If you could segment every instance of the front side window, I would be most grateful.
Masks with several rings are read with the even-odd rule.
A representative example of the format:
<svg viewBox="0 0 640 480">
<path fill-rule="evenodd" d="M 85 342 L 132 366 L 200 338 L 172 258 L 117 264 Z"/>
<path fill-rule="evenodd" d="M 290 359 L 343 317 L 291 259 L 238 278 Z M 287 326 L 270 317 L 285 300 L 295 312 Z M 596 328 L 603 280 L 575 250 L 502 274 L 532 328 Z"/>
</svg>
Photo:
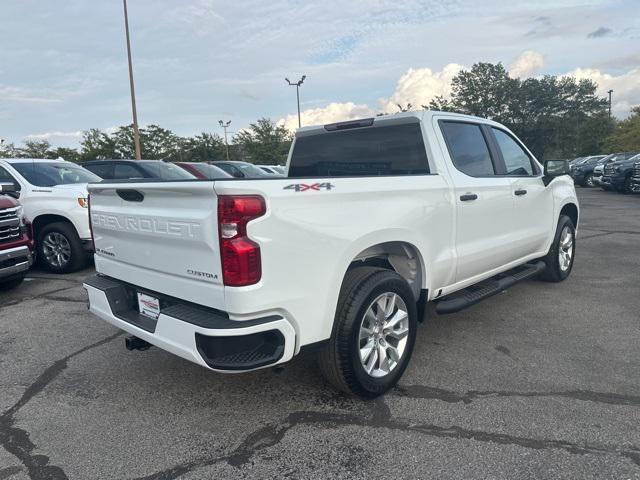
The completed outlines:
<svg viewBox="0 0 640 480">
<path fill-rule="evenodd" d="M 480 126 L 472 123 L 460 122 L 441 121 L 440 123 L 442 132 L 444 137 L 452 160 L 456 168 L 467 175 L 474 177 L 479 177 L 495 175 L 495 172 L 488 146 Z"/>
<path fill-rule="evenodd" d="M 429 166 L 422 134 L 419 123 L 361 128 L 298 137 L 295 141 L 288 173 L 288 177 L 328 177 L 353 176 L 417 175 L 429 173 Z"/>
<path fill-rule="evenodd" d="M 23 162 L 11 164 L 31 185 L 42 187 L 49 187 L 66 184 L 75 184 L 96 182 L 100 182 L 101 178 L 82 167 L 68 162 Z"/>
<path fill-rule="evenodd" d="M 534 174 L 531 158 L 519 144 L 508 134 L 502 130 L 491 127 L 504 161 L 506 169 L 505 174 L 509 176 L 530 176 Z"/>
</svg>

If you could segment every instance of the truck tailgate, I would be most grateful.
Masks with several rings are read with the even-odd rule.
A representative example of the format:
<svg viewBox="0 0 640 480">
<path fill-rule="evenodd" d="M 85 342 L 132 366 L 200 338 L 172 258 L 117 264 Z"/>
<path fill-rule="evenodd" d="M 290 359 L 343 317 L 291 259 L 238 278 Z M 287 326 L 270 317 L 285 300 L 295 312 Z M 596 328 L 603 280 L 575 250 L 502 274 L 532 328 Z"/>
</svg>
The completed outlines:
<svg viewBox="0 0 640 480">
<path fill-rule="evenodd" d="M 212 181 L 185 182 L 121 183 L 90 184 L 90 216 L 94 239 L 96 268 L 100 273 L 171 296 L 219 309 L 224 309 L 224 289 L 222 281 L 217 222 L 217 200 Z"/>
</svg>

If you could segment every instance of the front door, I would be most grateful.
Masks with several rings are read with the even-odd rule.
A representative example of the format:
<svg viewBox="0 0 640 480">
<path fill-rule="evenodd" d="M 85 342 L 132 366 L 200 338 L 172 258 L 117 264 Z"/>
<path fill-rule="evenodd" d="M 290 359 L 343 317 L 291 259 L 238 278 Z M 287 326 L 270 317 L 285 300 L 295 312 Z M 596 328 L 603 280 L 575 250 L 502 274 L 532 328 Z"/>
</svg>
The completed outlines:
<svg viewBox="0 0 640 480">
<path fill-rule="evenodd" d="M 514 208 L 510 222 L 512 226 L 512 230 L 509 241 L 513 257 L 513 261 L 535 253 L 539 253 L 544 251 L 550 238 L 550 232 L 555 232 L 554 217 L 554 206 L 552 189 L 544 186 L 540 167 L 518 141 L 508 131 L 498 128 L 492 127 L 491 132 L 495 141 L 496 148 L 504 168 L 504 174 L 511 179 L 511 191 L 514 203 Z"/>
<path fill-rule="evenodd" d="M 448 165 L 454 186 L 457 207 L 456 250 L 458 261 L 456 276 L 456 282 L 469 280 L 508 263 L 514 256 L 510 242 L 513 226 L 511 222 L 513 212 L 512 179 L 496 174 L 496 160 L 490 149 L 487 128 L 472 122 L 456 120 L 438 120 L 439 126 L 445 146 L 443 150 L 449 157 Z"/>
</svg>

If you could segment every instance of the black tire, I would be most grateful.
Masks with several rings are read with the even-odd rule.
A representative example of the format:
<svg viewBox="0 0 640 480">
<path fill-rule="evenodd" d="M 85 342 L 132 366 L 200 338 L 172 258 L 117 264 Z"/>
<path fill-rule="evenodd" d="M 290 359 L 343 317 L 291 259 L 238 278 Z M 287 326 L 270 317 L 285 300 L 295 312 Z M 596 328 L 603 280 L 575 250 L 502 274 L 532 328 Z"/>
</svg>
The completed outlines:
<svg viewBox="0 0 640 480">
<path fill-rule="evenodd" d="M 546 265 L 546 269 L 541 273 L 539 278 L 544 281 L 553 282 L 560 282 L 566 279 L 570 274 L 574 263 L 576 246 L 575 239 L 575 227 L 571 219 L 567 216 L 561 215 L 558 222 L 556 232 L 550 249 L 547 255 L 542 259 Z M 572 247 L 568 268 L 562 268 L 560 261 L 560 248 L 564 249 L 561 245 L 563 233 L 567 227 L 571 237 Z"/>
<path fill-rule="evenodd" d="M 41 230 L 37 238 L 37 254 L 38 260 L 41 266 L 48 271 L 55 273 L 68 273 L 76 271 L 82 268 L 86 263 L 87 256 L 83 248 L 79 237 L 75 229 L 71 224 L 62 222 L 56 222 L 45 225 Z M 68 245 L 68 255 L 63 255 L 64 259 L 69 258 L 56 264 L 56 260 L 51 258 L 48 241 L 51 235 L 56 236 L 60 235 Z"/>
<path fill-rule="evenodd" d="M 25 274 L 20 274 L 7 279 L 0 279 L 0 291 L 5 291 L 13 289 L 19 286 L 23 281 L 25 277 Z"/>
<path fill-rule="evenodd" d="M 402 277 L 393 271 L 366 267 L 351 269 L 346 274 L 338 301 L 332 335 L 328 343 L 319 354 L 319 367 L 326 379 L 338 390 L 364 398 L 372 398 L 377 397 L 396 385 L 408 365 L 415 342 L 417 326 L 417 305 L 410 287 Z M 366 312 L 376 299 L 387 292 L 395 294 L 401 299 L 407 309 L 408 325 L 407 339 L 400 357 L 395 366 L 385 375 L 377 378 L 368 374 L 360 359 L 360 330 Z M 372 347 L 377 351 L 381 348 L 387 351 L 380 340 L 381 346 Z"/>
<path fill-rule="evenodd" d="M 628 194 L 634 193 L 632 192 L 631 183 L 631 176 L 626 176 L 625 180 L 621 189 L 621 193 Z"/>
<path fill-rule="evenodd" d="M 586 174 L 584 178 L 582 184 L 582 186 L 589 188 L 591 188 L 595 186 L 593 174 Z"/>
</svg>

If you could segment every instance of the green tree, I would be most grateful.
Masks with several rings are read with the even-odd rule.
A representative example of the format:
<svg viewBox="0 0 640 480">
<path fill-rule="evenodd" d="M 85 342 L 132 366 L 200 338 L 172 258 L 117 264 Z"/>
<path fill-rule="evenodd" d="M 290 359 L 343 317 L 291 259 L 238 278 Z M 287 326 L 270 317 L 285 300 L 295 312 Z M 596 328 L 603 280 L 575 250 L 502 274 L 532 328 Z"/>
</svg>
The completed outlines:
<svg viewBox="0 0 640 480">
<path fill-rule="evenodd" d="M 115 143 L 111 137 L 106 133 L 96 128 L 93 128 L 83 132 L 83 137 L 80 142 L 81 148 L 80 156 L 82 160 L 107 159 L 120 158 L 116 156 Z"/>
<path fill-rule="evenodd" d="M 605 144 L 607 151 L 615 152 L 628 151 L 640 151 L 640 106 L 636 106 L 631 110 L 631 114 L 628 118 L 618 122 L 610 136 L 606 139 Z"/>
<path fill-rule="evenodd" d="M 24 142 L 24 146 L 18 149 L 18 155 L 23 158 L 50 158 L 51 154 L 50 150 L 52 145 L 46 140 L 27 140 Z"/>
<path fill-rule="evenodd" d="M 76 149 L 64 147 L 58 147 L 53 149 L 48 152 L 48 158 L 56 159 L 61 158 L 67 161 L 70 161 L 76 163 L 81 160 L 80 153 Z"/>
<path fill-rule="evenodd" d="M 233 137 L 233 142 L 235 147 L 236 153 L 240 155 L 245 159 L 256 164 L 271 164 L 284 165 L 292 140 L 292 134 L 282 125 L 278 125 L 269 118 L 261 118 L 255 123 L 250 124 L 249 128 L 240 132 Z"/>
<path fill-rule="evenodd" d="M 579 154 L 592 154 L 599 153 L 611 126 L 605 116 L 607 100 L 596 95 L 597 84 L 589 80 L 577 80 L 571 77 L 547 76 L 522 80 L 511 78 L 502 64 L 477 63 L 469 70 L 460 72 L 452 81 L 452 93 L 450 101 L 439 96 L 431 101 L 427 108 L 453 111 L 488 118 L 506 125 L 524 142 L 538 158 L 553 157 L 573 157 Z"/>
<path fill-rule="evenodd" d="M 203 132 L 201 134 L 185 139 L 183 143 L 183 148 L 187 161 L 199 162 L 220 160 L 225 158 L 225 145 L 220 135 Z"/>
</svg>

